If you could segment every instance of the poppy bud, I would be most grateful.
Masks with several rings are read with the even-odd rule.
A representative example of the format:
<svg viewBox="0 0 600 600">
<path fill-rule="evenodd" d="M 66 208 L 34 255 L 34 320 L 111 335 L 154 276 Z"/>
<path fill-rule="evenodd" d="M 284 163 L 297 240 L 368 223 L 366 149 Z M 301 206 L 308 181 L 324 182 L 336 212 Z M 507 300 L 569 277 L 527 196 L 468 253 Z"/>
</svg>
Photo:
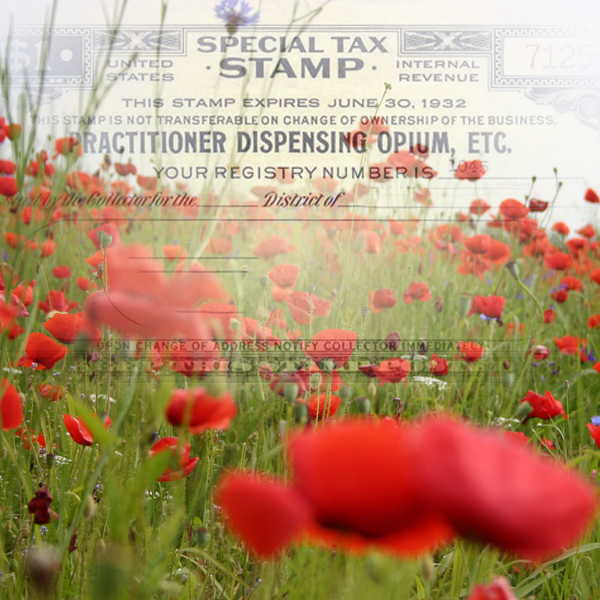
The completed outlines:
<svg viewBox="0 0 600 600">
<path fill-rule="evenodd" d="M 567 380 L 565 380 L 564 383 L 564 389 L 567 390 L 568 390 L 570 386 L 570 382 Z"/>
<path fill-rule="evenodd" d="M 398 405 L 397 406 L 397 416 L 401 416 L 408 403 L 403 403 L 401 399 L 402 398 L 396 397 L 393 400 L 394 404 Z"/>
<path fill-rule="evenodd" d="M 308 422 L 308 407 L 305 403 L 301 402 L 295 402 L 293 405 L 293 414 L 295 423 L 302 425 L 306 425 Z"/>
<path fill-rule="evenodd" d="M 309 283 L 307 286 L 307 290 L 309 294 L 310 294 L 314 293 L 316 289 L 316 285 L 313 283 Z"/>
<path fill-rule="evenodd" d="M 96 508 L 96 503 L 92 495 L 88 495 L 85 501 L 83 512 L 83 516 L 86 520 L 91 518 L 95 514 Z"/>
<path fill-rule="evenodd" d="M 328 373 L 332 372 L 335 368 L 335 362 L 331 359 L 322 359 L 324 360 L 320 360 L 318 364 L 320 369 L 324 372 Z"/>
<path fill-rule="evenodd" d="M 372 399 L 373 398 L 374 398 L 377 392 L 377 386 L 372 382 L 371 382 L 368 387 L 368 392 Z"/>
<path fill-rule="evenodd" d="M 195 533 L 196 537 L 196 541 L 199 546 L 203 546 L 207 544 L 209 540 L 210 537 L 207 529 L 205 528 L 198 528 Z"/>
<path fill-rule="evenodd" d="M 29 553 L 26 565 L 33 587 L 37 589 L 42 597 L 48 596 L 53 587 L 55 577 L 58 572 L 60 565 L 56 559 L 53 552 L 45 548 L 35 548 Z"/>
<path fill-rule="evenodd" d="M 431 555 L 424 555 L 420 560 L 420 566 L 422 574 L 426 581 L 430 582 L 430 583 L 434 581 L 436 577 L 435 566 Z"/>
<path fill-rule="evenodd" d="M 365 306 L 363 306 L 361 310 L 361 314 L 363 319 L 367 319 L 365 318 L 369 315 L 370 311 L 369 307 Z"/>
<path fill-rule="evenodd" d="M 230 320 L 229 327 L 232 331 L 236 331 L 239 330 L 241 324 L 239 320 L 233 318 L 231 319 Z"/>
<path fill-rule="evenodd" d="M 339 396 L 345 401 L 349 400 L 352 395 L 352 393 L 353 389 L 351 385 L 344 383 L 340 389 L 339 392 Z"/>
<path fill-rule="evenodd" d="M 48 453 L 46 457 L 46 461 L 49 469 L 55 464 L 56 456 L 56 455 L 52 453 Z"/>
<path fill-rule="evenodd" d="M 510 362 L 508 360 L 504 360 L 503 365 L 504 369 L 507 370 L 510 368 Z"/>
<path fill-rule="evenodd" d="M 249 272 L 249 269 L 247 265 L 243 266 L 241 270 L 242 278 L 243 280 Z"/>
<path fill-rule="evenodd" d="M 356 401 L 356 406 L 358 411 L 362 414 L 370 414 L 371 410 L 371 402 L 369 398 L 365 397 L 359 397 Z"/>
<path fill-rule="evenodd" d="M 259 281 L 260 285 L 264 288 L 266 288 L 268 283 L 268 277 L 267 275 L 263 275 L 259 277 Z"/>
<path fill-rule="evenodd" d="M 504 388 L 510 389 L 514 386 L 515 382 L 515 374 L 511 372 L 504 372 L 501 376 L 501 381 Z"/>
<path fill-rule="evenodd" d="M 519 270 L 517 265 L 515 261 L 510 261 L 506 263 L 506 267 L 511 276 L 516 280 L 519 280 Z"/>
<path fill-rule="evenodd" d="M 443 300 L 442 296 L 438 296 L 435 303 L 435 310 L 438 312 L 442 312 L 443 310 Z"/>
<path fill-rule="evenodd" d="M 467 315 L 471 307 L 471 297 L 467 294 L 461 294 L 458 299 L 458 313 L 461 318 L 466 318 Z"/>
<path fill-rule="evenodd" d="M 283 386 L 283 393 L 284 397 L 287 401 L 291 403 L 295 401 L 298 397 L 299 387 L 297 383 L 290 382 L 286 382 Z"/>
<path fill-rule="evenodd" d="M 103 230 L 99 230 L 97 233 L 97 237 L 100 244 L 101 249 L 104 250 L 107 248 L 111 245 L 113 239 L 112 235 L 109 234 Z"/>
<path fill-rule="evenodd" d="M 107 166 L 111 166 L 112 164 L 111 158 L 109 154 L 107 152 L 104 157 L 104 161 Z"/>
<path fill-rule="evenodd" d="M 516 418 L 520 420 L 524 420 L 534 409 L 533 405 L 527 401 L 521 403 L 518 408 L 516 412 Z"/>
<path fill-rule="evenodd" d="M 316 372 L 311 375 L 310 380 L 310 389 L 315 390 L 313 389 L 317 389 L 320 387 L 322 378 L 320 373 Z"/>
</svg>

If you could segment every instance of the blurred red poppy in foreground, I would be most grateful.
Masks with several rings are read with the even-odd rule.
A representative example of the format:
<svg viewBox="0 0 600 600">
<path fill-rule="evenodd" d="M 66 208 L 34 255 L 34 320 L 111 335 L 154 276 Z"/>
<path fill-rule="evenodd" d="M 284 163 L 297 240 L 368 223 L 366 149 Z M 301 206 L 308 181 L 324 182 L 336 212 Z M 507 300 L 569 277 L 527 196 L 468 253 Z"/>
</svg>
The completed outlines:
<svg viewBox="0 0 600 600">
<path fill-rule="evenodd" d="M 149 451 L 151 457 L 164 452 L 171 452 L 171 461 L 161 476 L 157 478 L 157 481 L 171 481 L 178 480 L 190 474 L 199 461 L 199 457 L 191 458 L 189 455 L 191 447 L 190 442 L 183 442 L 175 437 L 163 437 L 156 442 Z"/>
<path fill-rule="evenodd" d="M 389 426 L 368 420 L 347 421 L 316 430 L 302 432 L 291 439 L 288 448 L 293 474 L 291 487 L 267 477 L 237 473 L 225 475 L 218 489 L 216 499 L 226 513 L 230 527 L 240 535 L 254 553 L 262 557 L 270 557 L 281 551 L 289 542 L 305 537 L 325 545 L 359 552 L 371 547 L 405 556 L 430 551 L 449 541 L 455 533 L 489 543 L 533 561 L 560 551 L 572 543 L 592 519 L 597 505 L 595 491 L 581 476 L 548 458 L 542 458 L 526 447 L 507 440 L 494 431 L 483 431 L 446 418 L 432 418 L 420 425 Z"/>
<path fill-rule="evenodd" d="M 17 366 L 23 366 L 38 370 L 51 369 L 54 365 L 65 357 L 69 350 L 44 334 L 40 333 L 31 333 L 27 340 L 25 348 L 25 356 L 17 361 Z"/>
<path fill-rule="evenodd" d="M 591 188 L 588 188 L 585 193 L 584 198 L 587 202 L 594 203 L 600 203 L 600 198 L 596 192 Z"/>
<path fill-rule="evenodd" d="M 471 308 L 467 316 L 474 314 L 481 314 L 490 319 L 501 319 L 503 309 L 506 301 L 505 297 L 492 295 L 490 296 L 481 296 L 479 295 L 472 298 Z"/>
<path fill-rule="evenodd" d="M 192 434 L 197 434 L 207 429 L 223 430 L 228 428 L 237 412 L 237 408 L 230 393 L 225 391 L 218 396 L 212 396 L 204 387 L 189 389 L 177 389 L 172 392 L 166 410 L 166 417 L 171 424 L 178 426 L 186 426 Z"/>
</svg>

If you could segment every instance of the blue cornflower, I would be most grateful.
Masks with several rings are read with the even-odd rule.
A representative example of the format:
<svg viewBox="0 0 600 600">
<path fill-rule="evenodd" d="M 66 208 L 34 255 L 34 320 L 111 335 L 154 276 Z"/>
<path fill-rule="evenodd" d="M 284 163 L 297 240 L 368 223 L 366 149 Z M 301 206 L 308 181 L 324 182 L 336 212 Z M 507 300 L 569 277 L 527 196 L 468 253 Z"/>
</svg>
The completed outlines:
<svg viewBox="0 0 600 600">
<path fill-rule="evenodd" d="M 594 351 L 592 348 L 586 349 L 588 348 L 584 346 L 581 350 L 583 354 L 587 359 L 587 361 L 591 361 L 595 362 L 596 360 L 595 353 L 594 355 Z"/>
<path fill-rule="evenodd" d="M 244 0 L 223 0 L 215 6 L 215 12 L 217 17 L 225 22 L 226 27 L 229 34 L 233 35 L 239 27 L 257 23 L 259 18 L 259 11 L 251 15 L 252 8 L 249 3 Z"/>
<path fill-rule="evenodd" d="M 591 416 L 591 421 L 595 426 L 599 426 L 600 424 L 600 416 L 593 416 L 592 418 Z"/>
</svg>

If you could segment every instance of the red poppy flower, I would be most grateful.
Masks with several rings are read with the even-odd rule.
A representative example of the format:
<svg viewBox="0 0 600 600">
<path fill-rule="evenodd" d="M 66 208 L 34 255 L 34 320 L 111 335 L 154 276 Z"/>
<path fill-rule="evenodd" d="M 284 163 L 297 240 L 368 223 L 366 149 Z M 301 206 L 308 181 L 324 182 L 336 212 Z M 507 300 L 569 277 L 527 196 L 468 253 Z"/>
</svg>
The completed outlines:
<svg viewBox="0 0 600 600">
<path fill-rule="evenodd" d="M 374 370 L 374 376 L 381 381 L 379 385 L 387 383 L 397 383 L 405 379 L 407 375 L 411 372 L 411 363 L 407 360 L 399 358 L 393 358 L 380 362 L 379 364 Z"/>
<path fill-rule="evenodd" d="M 542 345 L 537 345 L 534 349 L 534 359 L 537 361 L 541 361 L 547 359 L 550 353 L 549 349 L 546 347 Z"/>
<path fill-rule="evenodd" d="M 592 189 L 588 188 L 585 193 L 584 198 L 587 202 L 594 203 L 600 203 L 600 198 L 596 192 Z"/>
<path fill-rule="evenodd" d="M 185 425 L 192 434 L 197 434 L 208 429 L 222 430 L 228 429 L 234 416 L 237 412 L 237 408 L 230 393 L 225 391 L 217 397 L 213 396 L 205 389 L 200 387 L 189 389 L 175 389 L 171 394 L 166 410 L 167 420 L 173 425 L 178 426 Z"/>
<path fill-rule="evenodd" d="M 43 258 L 47 257 L 52 255 L 56 246 L 55 242 L 51 240 L 47 240 L 42 243 L 40 250 L 40 257 Z"/>
<path fill-rule="evenodd" d="M 13 162 L 9 160 L 0 160 L 0 174 L 13 175 L 16 173 L 16 164 Z"/>
<path fill-rule="evenodd" d="M 480 234 L 464 239 L 463 243 L 472 254 L 485 254 L 489 250 L 491 243 L 492 238 L 488 235 L 484 234 Z"/>
<path fill-rule="evenodd" d="M 513 593 L 508 580 L 504 577 L 497 577 L 491 584 L 485 585 L 475 585 L 467 600 L 517 600 L 517 596 Z"/>
<path fill-rule="evenodd" d="M 116 173 L 121 176 L 126 176 L 130 174 L 135 175 L 137 174 L 137 170 L 134 164 L 130 162 L 125 164 L 121 163 L 115 163 L 114 166 Z"/>
<path fill-rule="evenodd" d="M 597 268 L 593 270 L 589 273 L 590 280 L 591 278 L 596 284 L 600 285 L 600 268 Z"/>
<path fill-rule="evenodd" d="M 44 334 L 40 333 L 31 333 L 27 340 L 25 348 L 25 356 L 20 359 L 17 363 L 18 366 L 23 366 L 32 368 L 38 370 L 51 369 L 54 365 L 65 357 L 69 350 Z"/>
<path fill-rule="evenodd" d="M 448 374 L 449 370 L 448 360 L 440 358 L 436 355 L 432 353 L 431 357 L 430 374 L 438 376 L 444 376 Z"/>
<path fill-rule="evenodd" d="M 85 425 L 81 417 L 75 418 L 68 414 L 63 414 L 63 420 L 66 427 L 73 440 L 80 445 L 91 446 L 94 442 L 93 435 Z M 103 424 L 107 429 L 111 423 L 111 418 L 106 418 Z"/>
<path fill-rule="evenodd" d="M 563 415 L 565 419 L 568 418 L 561 403 L 555 399 L 550 391 L 546 391 L 544 396 L 538 394 L 530 390 L 529 390 L 524 398 L 521 399 L 521 404 L 527 402 L 533 406 L 532 410 L 527 416 L 527 418 L 538 418 L 547 420 L 559 415 Z"/>
<path fill-rule="evenodd" d="M 577 233 L 589 239 L 595 236 L 596 234 L 594 227 L 589 224 L 576 231 L 578 232 Z"/>
<path fill-rule="evenodd" d="M 455 177 L 460 180 L 464 180 L 475 181 L 483 177 L 486 172 L 485 168 L 480 160 L 474 160 L 472 161 L 464 161 L 455 169 Z"/>
<path fill-rule="evenodd" d="M 78 306 L 78 304 L 69 300 L 62 291 L 50 290 L 46 297 L 46 302 L 40 301 L 38 303 L 39 308 L 46 313 L 49 313 L 53 311 L 67 312 Z"/>
<path fill-rule="evenodd" d="M 154 191 L 157 186 L 157 179 L 156 177 L 137 175 L 137 181 L 138 185 L 143 189 L 149 191 Z"/>
<path fill-rule="evenodd" d="M 549 254 L 548 252 L 544 257 L 544 262 L 547 268 L 553 270 L 565 270 L 569 268 L 572 264 L 572 260 L 570 255 L 560 252 L 556 252 Z"/>
<path fill-rule="evenodd" d="M 60 342 L 69 344 L 74 342 L 80 337 L 84 338 L 92 343 L 96 343 L 101 339 L 101 334 L 100 330 L 92 326 L 87 319 L 85 313 L 81 312 L 76 314 L 60 313 L 55 314 L 43 324 L 44 328 L 56 339 Z"/>
<path fill-rule="evenodd" d="M 558 222 L 554 223 L 551 229 L 564 236 L 568 235 L 570 232 L 570 228 L 563 222 Z"/>
<path fill-rule="evenodd" d="M 529 210 L 532 212 L 543 212 L 549 207 L 549 202 L 540 200 L 541 199 L 530 198 L 529 203 Z"/>
<path fill-rule="evenodd" d="M 506 301 L 505 297 L 492 295 L 490 296 L 478 296 L 480 295 L 472 297 L 471 308 L 467 316 L 474 314 L 482 314 L 488 318 L 493 319 L 501 319 L 504 306 L 505 306 Z"/>
<path fill-rule="evenodd" d="M 270 258 L 280 254 L 284 254 L 289 253 L 295 250 L 295 246 L 291 245 L 284 236 L 277 235 L 273 235 L 262 242 L 256 247 L 253 253 L 256 257 Z"/>
<path fill-rule="evenodd" d="M 572 255 L 579 256 L 580 252 L 584 251 L 587 247 L 589 241 L 585 238 L 574 238 L 567 241 L 566 244 L 570 251 Z"/>
<path fill-rule="evenodd" d="M 581 291 L 583 288 L 583 284 L 579 278 L 572 276 L 565 276 L 560 281 L 561 285 L 565 290 L 570 291 Z"/>
<path fill-rule="evenodd" d="M 42 431 L 36 434 L 34 430 L 30 428 L 25 430 L 20 427 L 15 431 L 15 437 L 20 437 L 22 440 L 23 446 L 26 450 L 30 450 L 32 444 L 37 444 L 41 448 L 46 448 L 46 442 L 45 437 Z"/>
<path fill-rule="evenodd" d="M 11 197 L 17 194 L 18 190 L 16 179 L 14 177 L 2 176 L 0 179 L 0 195 L 7 197 Z"/>
<path fill-rule="evenodd" d="M 305 353 L 317 363 L 322 360 L 329 359 L 333 360 L 337 368 L 343 367 L 348 361 L 352 355 L 357 338 L 357 333 L 341 329 L 328 329 L 315 334 L 307 345 Z"/>
<path fill-rule="evenodd" d="M 38 390 L 41 396 L 48 399 L 52 401 L 56 401 L 62 398 L 64 391 L 62 387 L 50 384 L 38 384 Z"/>
<path fill-rule="evenodd" d="M 592 438 L 598 447 L 600 448 L 600 425 L 595 424 L 599 421 L 599 417 L 592 417 L 592 423 L 588 423 L 586 426 L 588 429 Z"/>
<path fill-rule="evenodd" d="M 383 288 L 376 290 L 372 290 L 369 295 L 369 305 L 372 312 L 378 313 L 385 309 L 392 308 L 397 304 L 397 300 L 393 291 L 388 288 Z"/>
<path fill-rule="evenodd" d="M 405 303 L 413 303 L 415 299 L 421 302 L 428 302 L 431 298 L 431 292 L 425 282 L 412 282 L 409 287 L 408 290 L 403 293 L 403 298 Z"/>
<path fill-rule="evenodd" d="M 567 335 L 560 338 L 553 337 L 553 339 L 560 352 L 568 355 L 577 354 L 579 348 L 586 343 L 585 339 L 574 336 Z"/>
<path fill-rule="evenodd" d="M 156 442 L 148 452 L 151 457 L 164 452 L 171 452 L 171 460 L 169 465 L 165 470 L 162 475 L 157 478 L 157 481 L 173 481 L 181 479 L 186 476 L 189 475 L 199 461 L 199 457 L 191 458 L 189 455 L 191 447 L 190 442 L 183 442 L 175 437 L 163 437 Z"/>
<path fill-rule="evenodd" d="M 23 420 L 23 409 L 21 400 L 16 389 L 6 378 L 2 379 L 0 406 L 1 427 L 5 431 L 20 426 Z"/>
<path fill-rule="evenodd" d="M 328 315 L 331 306 L 331 302 L 327 300 L 323 300 L 319 298 L 314 294 L 310 294 L 307 292 L 296 291 L 290 293 L 287 299 L 287 303 L 291 313 L 292 317 L 297 324 L 302 325 L 306 325 L 314 321 L 315 316 L 323 317 Z M 311 322 L 311 313 L 313 318 Z"/>
<path fill-rule="evenodd" d="M 470 206 L 470 213 L 476 215 L 480 216 L 487 212 L 491 207 L 485 200 L 481 199 L 473 200 Z"/>
<path fill-rule="evenodd" d="M 448 419 L 432 419 L 421 428 L 414 452 L 417 472 L 423 490 L 427 492 L 423 500 L 426 505 L 444 515 L 460 535 L 474 537 L 484 543 L 491 543 L 518 556 L 532 560 L 539 560 L 571 546 L 575 537 L 583 531 L 593 517 L 597 506 L 596 492 L 579 474 L 554 461 L 538 455 L 528 447 L 508 442 L 495 431 L 483 431 Z"/>
<path fill-rule="evenodd" d="M 310 417 L 313 421 L 331 417 L 336 413 L 341 403 L 341 398 L 334 395 L 328 395 L 326 392 L 313 395 L 308 399 L 308 409 Z"/>
<path fill-rule="evenodd" d="M 546 309 L 544 312 L 544 323 L 547 324 L 551 323 L 556 320 L 557 316 L 555 312 L 551 309 Z"/>
<path fill-rule="evenodd" d="M 294 264 L 286 263 L 282 263 L 272 268 L 268 273 L 269 278 L 277 287 L 284 288 L 293 288 L 297 280 L 300 273 L 300 267 Z"/>
<path fill-rule="evenodd" d="M 519 201 L 515 199 L 510 198 L 505 200 L 500 204 L 499 208 L 499 212 L 504 218 L 509 219 L 522 219 L 529 213 L 529 209 L 525 205 Z"/>
<path fill-rule="evenodd" d="M 511 252 L 510 247 L 502 242 L 492 238 L 488 249 L 482 256 L 485 260 L 489 260 L 491 262 L 495 264 L 502 264 L 507 261 L 510 256 Z"/>
<path fill-rule="evenodd" d="M 458 349 L 463 354 L 461 358 L 467 362 L 475 362 L 479 360 L 483 354 L 484 348 L 476 343 L 471 341 L 466 342 L 458 342 Z"/>
<path fill-rule="evenodd" d="M 600 327 L 600 314 L 596 314 L 598 315 L 593 315 L 588 318 L 587 325 L 588 329 L 592 329 L 595 328 Z"/>
<path fill-rule="evenodd" d="M 552 299 L 559 303 L 563 303 L 567 301 L 568 299 L 568 293 L 567 291 L 563 289 L 558 289 L 560 290 L 557 290 L 551 294 Z"/>
<path fill-rule="evenodd" d="M 77 277 L 76 282 L 79 288 L 83 291 L 89 291 L 89 290 L 91 286 L 91 282 L 88 278 L 84 277 Z"/>
<path fill-rule="evenodd" d="M 83 153 L 83 149 L 77 138 L 73 137 L 66 137 L 55 140 L 55 158 L 59 155 L 77 154 L 77 156 L 81 156 Z"/>
</svg>

